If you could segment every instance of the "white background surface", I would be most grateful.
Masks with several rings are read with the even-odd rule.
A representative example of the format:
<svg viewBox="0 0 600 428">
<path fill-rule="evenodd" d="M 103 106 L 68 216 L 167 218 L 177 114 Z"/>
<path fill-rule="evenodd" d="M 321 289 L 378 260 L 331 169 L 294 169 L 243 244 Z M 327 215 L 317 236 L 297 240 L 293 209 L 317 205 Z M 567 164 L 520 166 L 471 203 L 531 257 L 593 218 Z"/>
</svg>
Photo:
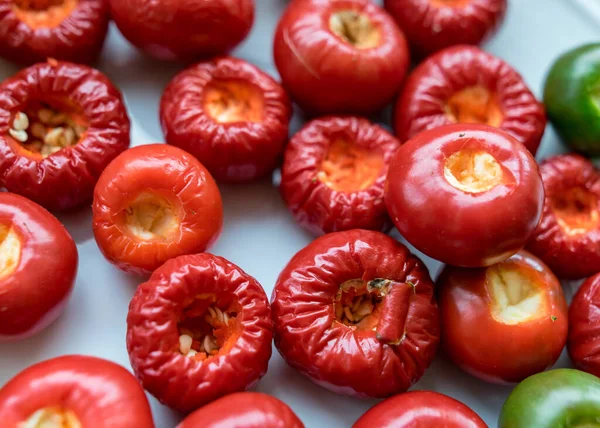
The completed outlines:
<svg viewBox="0 0 600 428">
<path fill-rule="evenodd" d="M 96 355 L 115 361 L 130 369 L 125 343 L 125 320 L 129 301 L 141 279 L 124 274 L 105 261 L 96 246 L 91 229 L 91 210 L 87 207 L 78 212 L 60 216 L 78 244 L 80 265 L 74 294 L 63 316 L 52 326 L 34 338 L 13 344 L 0 344 L 0 385 L 31 364 L 59 355 L 76 353 Z M 294 253 L 313 239 L 297 227 L 288 213 L 275 187 L 266 179 L 259 183 L 234 187 L 221 186 L 224 202 L 225 217 L 224 232 L 212 251 L 231 260 L 259 280 L 269 296 L 279 273 Z M 543 79 L 551 63 L 559 53 L 582 43 L 600 40 L 600 24 L 569 0 L 509 0 L 509 13 L 501 29 L 485 48 L 511 63 L 523 76 L 537 96 L 541 96 Z M 163 141 L 158 118 L 158 104 L 164 85 L 183 67 L 178 64 L 163 64 L 144 57 L 126 43 L 113 26 L 98 66 L 124 93 L 132 120 L 132 145 Z M 256 389 L 275 396 L 288 403 L 308 427 L 348 427 L 376 401 L 366 401 L 339 396 L 317 386 L 287 366 L 274 348 L 268 372 Z M 413 388 L 440 391 L 464 402 L 481 415 L 494 428 L 502 404 L 512 387 L 490 385 L 464 374 L 439 355 L 433 365 Z M 289 1 L 283 0 L 255 0 L 257 4 L 255 24 L 249 37 L 233 54 L 256 64 L 276 76 L 271 53 L 272 38 L 277 18 Z M 160 428 L 173 428 L 181 417 L 150 397 L 156 425 Z M 563 150 L 549 126 L 538 154 L 538 160 Z M 0 60 L 0 79 L 11 76 L 18 68 Z M 434 278 L 440 264 L 424 257 Z M 569 366 L 565 351 L 556 367 Z M 292 131 L 297 130 L 302 121 L 296 116 L 292 124 Z M 570 297 L 576 284 L 564 284 Z"/>
</svg>

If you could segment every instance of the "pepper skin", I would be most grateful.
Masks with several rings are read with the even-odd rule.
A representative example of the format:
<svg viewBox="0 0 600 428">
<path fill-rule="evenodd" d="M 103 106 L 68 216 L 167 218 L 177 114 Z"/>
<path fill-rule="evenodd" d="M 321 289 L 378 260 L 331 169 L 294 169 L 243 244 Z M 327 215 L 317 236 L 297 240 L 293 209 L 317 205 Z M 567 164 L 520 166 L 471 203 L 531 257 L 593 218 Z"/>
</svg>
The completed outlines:
<svg viewBox="0 0 600 428">
<path fill-rule="evenodd" d="M 50 61 L 26 68 L 0 84 L 0 184 L 9 191 L 20 194 L 52 211 L 73 209 L 91 201 L 94 187 L 101 173 L 109 163 L 130 145 L 130 122 L 120 93 L 102 73 L 86 66 L 63 62 Z M 45 157 L 27 150 L 8 133 L 16 114 L 25 110 L 29 103 L 39 101 L 55 102 L 76 107 L 89 123 L 89 127 L 76 144 Z"/>
<path fill-rule="evenodd" d="M 401 244 L 382 233 L 363 230 L 330 233 L 317 239 L 295 255 L 280 275 L 273 292 L 272 307 L 275 330 L 275 345 L 286 362 L 317 384 L 337 393 L 349 396 L 383 398 L 406 390 L 421 377 L 434 358 L 439 342 L 439 314 L 433 291 L 433 285 L 424 265 Z M 388 290 L 395 287 L 412 287 L 412 292 L 399 306 L 409 306 L 405 318 L 388 313 L 391 308 L 384 308 Z M 391 323 L 397 324 L 401 333 L 391 341 L 378 335 Z"/>
<path fill-rule="evenodd" d="M 108 30 L 109 18 L 109 7 L 106 0 L 66 0 L 60 5 L 52 6 L 50 1 L 45 1 L 46 7 L 37 10 L 33 7 L 27 8 L 28 3 L 43 3 L 24 0 L 0 0 L 0 56 L 14 62 L 26 65 L 44 61 L 48 58 L 79 63 L 91 63 L 96 59 L 102 48 Z"/>
<path fill-rule="evenodd" d="M 71 294 L 77 272 L 78 256 L 76 245 L 67 231 L 60 222 L 42 207 L 18 195 L 5 192 L 0 194 L 0 342 L 27 338 L 41 331 L 57 319 L 64 309 Z"/>
<path fill-rule="evenodd" d="M 600 42 L 581 46 L 565 53 L 556 60 L 546 78 L 544 89 L 544 100 L 549 118 L 557 132 L 568 146 L 590 156 L 600 156 Z"/>
<path fill-rule="evenodd" d="M 444 50 L 426 59 L 411 73 L 395 106 L 394 121 L 395 132 L 399 139 L 404 142 L 425 130 L 456 122 L 489 124 L 507 132 L 521 142 L 534 156 L 539 146 L 546 126 L 546 118 L 543 105 L 537 101 L 523 79 L 511 66 L 500 59 L 474 46 L 455 46 Z"/>
<path fill-rule="evenodd" d="M 194 155 L 209 170 L 216 180 L 224 182 L 245 182 L 270 174 L 278 162 L 288 138 L 288 127 L 292 112 L 290 102 L 284 90 L 275 80 L 255 66 L 245 61 L 230 57 L 223 57 L 192 66 L 177 75 L 166 88 L 161 100 L 160 116 L 166 142 L 179 147 Z"/>
<path fill-rule="evenodd" d="M 523 248 L 540 220 L 544 198 L 543 184 L 535 160 L 522 144 L 505 132 L 485 125 L 454 124 L 425 131 L 400 147 L 390 165 L 386 186 L 385 199 L 391 218 L 402 235 L 415 247 L 429 256 L 448 264 L 467 267 L 487 266 L 505 259 Z"/>
<path fill-rule="evenodd" d="M 271 353 L 272 327 L 268 298 L 258 282 L 235 265 L 222 258 L 208 254 L 198 254 L 177 257 L 168 261 L 153 273 L 147 282 L 139 286 L 130 304 L 127 320 L 127 348 L 134 371 L 144 388 L 167 406 L 185 412 L 189 412 L 223 396 L 248 389 L 255 385 L 266 372 Z M 211 302 L 216 307 L 232 306 L 236 315 L 230 319 L 228 336 L 220 349 L 209 356 L 198 351 L 195 358 L 183 355 L 177 350 L 184 316 L 201 323 L 207 307 Z"/>
<path fill-rule="evenodd" d="M 571 369 L 556 369 L 529 377 L 518 385 L 512 392 L 504 404 L 499 417 L 498 428 L 551 428 L 562 427 L 569 428 L 597 426 L 600 412 L 600 380 L 596 377 L 580 371 Z"/>
<path fill-rule="evenodd" d="M 279 400 L 266 394 L 254 392 L 244 392 L 227 395 L 205 406 L 191 414 L 176 427 L 179 428 L 304 428 L 304 424 L 300 420 L 286 404 Z"/>
<path fill-rule="evenodd" d="M 600 306 L 600 272 L 588 279 L 582 284 L 573 298 L 569 311 L 569 324 L 568 347 L 569 354 L 576 368 L 600 377 L 600 342 L 599 338 L 600 324 L 599 310 Z"/>
<path fill-rule="evenodd" d="M 411 47 L 411 52 L 422 58 L 442 49 L 458 44 L 479 45 L 495 31 L 503 21 L 507 7 L 507 0 L 384 0 L 385 7 L 406 35 Z"/>
<path fill-rule="evenodd" d="M 383 198 L 385 181 L 389 164 L 400 144 L 392 135 L 379 126 L 357 117 L 326 117 L 310 121 L 292 138 L 285 151 L 280 188 L 284 200 L 297 221 L 301 226 L 315 235 L 357 228 L 385 231 L 391 226 Z"/>
<path fill-rule="evenodd" d="M 442 343 L 445 351 L 452 361 L 468 373 L 486 381 L 500 384 L 518 382 L 531 375 L 548 369 L 557 361 L 566 343 L 568 322 L 567 305 L 560 283 L 548 268 L 538 259 L 524 250 L 506 260 L 488 268 L 469 269 L 446 266 L 437 282 L 438 297 L 442 322 Z"/>
<path fill-rule="evenodd" d="M 206 169 L 191 155 L 178 148 L 162 144 L 152 144 L 132 148 L 117 157 L 106 169 L 99 180 L 94 193 L 93 214 L 93 232 L 98 245 L 106 259 L 124 271 L 140 275 L 149 274 L 169 259 L 180 255 L 205 251 L 219 237 L 222 228 L 223 211 L 220 193 L 216 184 Z"/>
<path fill-rule="evenodd" d="M 274 60 L 285 88 L 304 111 L 312 115 L 337 114 L 369 114 L 382 108 L 391 101 L 401 87 L 410 63 L 408 46 L 403 34 L 384 10 L 367 0 L 309 0 L 290 2 L 277 27 L 274 40 Z"/>
<path fill-rule="evenodd" d="M 421 428 L 432 427 L 455 428 L 487 428 L 485 422 L 472 410 L 462 403 L 448 396 L 432 391 L 413 391 L 396 395 L 374 406 L 356 421 L 352 428 Z"/>
<path fill-rule="evenodd" d="M 0 418 L 3 428 L 18 428 L 24 426 L 51 426 L 109 428 L 154 428 L 150 406 L 142 389 L 134 377 L 122 367 L 112 362 L 92 356 L 70 355 L 55 358 L 38 363 L 22 371 L 0 389 Z"/>
<path fill-rule="evenodd" d="M 238 0 L 234 1 L 222 0 L 201 1 L 139 0 L 106 0 L 110 2 L 111 16 L 124 37 L 135 46 L 151 56 L 161 60 L 176 60 L 189 61 L 225 53 L 231 50 L 247 37 L 254 20 L 254 0 Z"/>
<path fill-rule="evenodd" d="M 541 163 L 540 167 L 546 194 L 542 218 L 527 246 L 529 250 L 543 260 L 560 279 L 578 279 L 592 275 L 600 271 L 600 171 L 588 160 L 575 154 L 553 156 Z"/>
</svg>

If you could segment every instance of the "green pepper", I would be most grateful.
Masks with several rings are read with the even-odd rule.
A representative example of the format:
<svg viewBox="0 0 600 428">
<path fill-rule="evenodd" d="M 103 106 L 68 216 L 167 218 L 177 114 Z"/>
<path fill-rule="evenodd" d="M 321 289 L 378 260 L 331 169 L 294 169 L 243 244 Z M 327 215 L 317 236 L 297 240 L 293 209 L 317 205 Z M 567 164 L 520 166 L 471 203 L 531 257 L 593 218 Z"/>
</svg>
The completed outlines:
<svg viewBox="0 0 600 428">
<path fill-rule="evenodd" d="M 572 369 L 556 369 L 528 377 L 513 390 L 504 404 L 499 419 L 498 428 L 600 428 L 600 379 L 590 374 Z"/>
<path fill-rule="evenodd" d="M 544 93 L 544 101 L 549 119 L 565 143 L 577 151 L 593 156 L 600 155 L 600 43 L 583 45 L 560 56 L 553 65 L 546 79 Z"/>
</svg>

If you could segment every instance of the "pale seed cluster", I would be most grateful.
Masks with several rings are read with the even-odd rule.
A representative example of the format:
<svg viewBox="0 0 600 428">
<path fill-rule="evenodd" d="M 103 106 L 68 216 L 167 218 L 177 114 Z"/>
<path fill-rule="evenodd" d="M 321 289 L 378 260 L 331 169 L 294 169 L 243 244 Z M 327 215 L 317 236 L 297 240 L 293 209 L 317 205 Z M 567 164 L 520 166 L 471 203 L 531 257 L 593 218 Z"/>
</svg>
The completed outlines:
<svg viewBox="0 0 600 428">
<path fill-rule="evenodd" d="M 179 337 L 179 350 L 182 355 L 192 358 L 199 352 L 203 352 L 210 355 L 219 350 L 216 337 L 211 334 L 209 334 L 196 338 L 193 332 L 186 329 L 182 329 L 182 333 Z M 205 317 L 205 319 L 210 325 L 214 327 L 217 320 L 226 325 L 229 323 L 230 318 L 228 314 L 215 306 L 210 306 L 208 309 L 208 313 Z M 199 343 L 199 350 L 192 349 L 192 344 L 195 339 L 197 339 Z"/>
<path fill-rule="evenodd" d="M 36 113 L 28 115 L 23 112 L 18 112 L 15 116 L 9 134 L 29 151 L 40 154 L 45 157 L 57 152 L 63 148 L 75 145 L 86 131 L 86 127 L 76 123 L 72 118 L 65 114 L 54 110 L 50 108 L 41 108 Z"/>
<path fill-rule="evenodd" d="M 336 318 L 345 324 L 356 324 L 372 313 L 375 307 L 375 303 L 373 300 L 371 293 L 353 297 L 352 305 L 348 306 L 341 305 L 341 302 L 336 302 L 335 306 Z"/>
</svg>

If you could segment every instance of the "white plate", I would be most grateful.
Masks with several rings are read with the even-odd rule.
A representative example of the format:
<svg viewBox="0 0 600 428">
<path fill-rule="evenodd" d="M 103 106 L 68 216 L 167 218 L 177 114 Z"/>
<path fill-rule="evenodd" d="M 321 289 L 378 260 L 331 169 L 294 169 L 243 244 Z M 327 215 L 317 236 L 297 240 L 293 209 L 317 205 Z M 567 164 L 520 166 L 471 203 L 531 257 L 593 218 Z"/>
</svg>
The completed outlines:
<svg viewBox="0 0 600 428">
<path fill-rule="evenodd" d="M 85 208 L 78 213 L 59 216 L 78 243 L 80 266 L 74 294 L 63 316 L 52 326 L 34 338 L 18 343 L 0 345 L 0 385 L 31 364 L 59 355 L 76 353 L 100 356 L 130 367 L 125 345 L 125 321 L 128 304 L 140 279 L 122 273 L 104 260 L 92 237 L 90 209 Z M 268 180 L 260 183 L 235 187 L 221 186 L 225 211 L 224 233 L 211 251 L 234 262 L 259 280 L 269 296 L 279 273 L 294 253 L 310 242 L 311 237 L 298 228 L 287 211 L 277 191 Z M 536 95 L 541 96 L 544 75 L 558 54 L 577 45 L 600 40 L 600 26 L 581 9 L 573 7 L 572 0 L 511 0 L 506 20 L 500 31 L 485 47 L 506 60 L 521 72 Z M 177 65 L 160 63 L 144 57 L 126 43 L 113 26 L 99 65 L 124 92 L 133 123 L 132 142 L 137 145 L 163 140 L 158 119 L 158 103 L 163 87 L 181 67 Z M 277 397 L 288 403 L 308 427 L 348 427 L 376 401 L 366 401 L 339 396 L 317 386 L 287 366 L 274 348 L 268 372 L 256 389 Z M 464 402 L 482 416 L 490 426 L 495 426 L 500 408 L 511 388 L 487 384 L 463 373 L 440 357 L 413 388 L 439 391 Z M 251 35 L 234 53 L 276 75 L 271 54 L 272 37 L 277 18 L 289 1 L 283 0 L 257 0 L 256 20 Z M 173 428 L 181 417 L 150 397 L 157 428 Z M 549 126 L 537 158 L 564 151 Z M 10 76 L 18 69 L 14 66 L 0 61 L 0 79 Z M 434 277 L 438 272 L 440 264 L 424 257 Z M 569 366 L 568 359 L 564 353 L 556 367 Z M 301 122 L 296 116 L 291 131 L 297 130 Z M 568 295 L 572 294 L 574 284 L 566 284 Z"/>
</svg>

